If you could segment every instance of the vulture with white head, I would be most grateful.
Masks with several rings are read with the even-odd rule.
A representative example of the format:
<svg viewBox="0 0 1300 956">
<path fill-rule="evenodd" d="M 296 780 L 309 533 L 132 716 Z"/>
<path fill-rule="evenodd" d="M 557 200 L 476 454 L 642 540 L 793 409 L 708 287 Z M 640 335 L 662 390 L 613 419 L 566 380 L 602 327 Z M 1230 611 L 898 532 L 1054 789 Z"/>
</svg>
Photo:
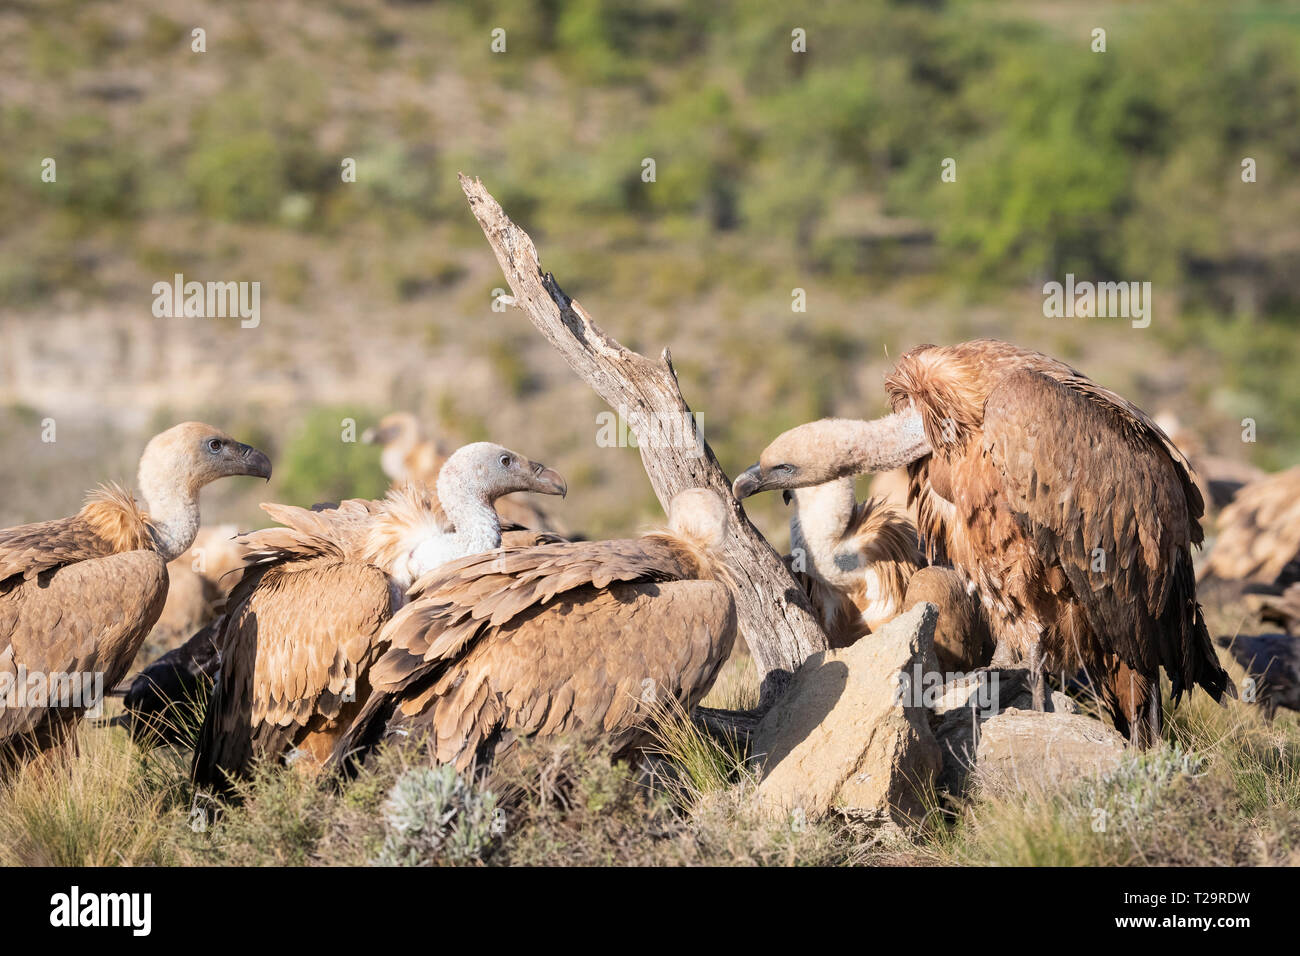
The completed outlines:
<svg viewBox="0 0 1300 956">
<path fill-rule="evenodd" d="M 847 646 L 864 634 L 874 631 L 902 610 L 909 579 L 923 563 L 918 547 L 915 526 L 901 514 L 877 499 L 857 502 L 851 476 L 822 484 L 794 489 L 784 495 L 794 508 L 790 520 L 790 563 L 793 571 L 800 576 L 834 648 Z"/>
<path fill-rule="evenodd" d="M 860 503 L 855 499 L 852 477 L 843 477 L 824 484 L 784 491 L 784 497 L 795 506 L 790 522 L 791 554 L 788 560 L 796 578 L 808 595 L 832 648 L 847 647 L 921 601 L 935 604 L 940 613 L 934 636 L 936 656 L 944 672 L 967 672 L 988 663 L 994 648 L 976 598 L 968 594 L 952 569 L 927 566 L 919 550 L 916 526 L 899 510 L 876 497 Z M 748 493 L 746 480 L 736 481 L 737 495 Z"/>
<path fill-rule="evenodd" d="M 1216 700 L 1232 688 L 1211 644 L 1198 603 L 1191 551 L 1202 542 L 1202 502 L 1185 460 L 1151 418 L 1131 403 L 1056 359 L 1003 342 L 979 340 L 948 347 L 920 346 L 903 355 L 886 382 L 894 413 L 876 421 L 825 420 L 800 426 L 779 436 L 737 482 L 737 494 L 806 487 L 838 478 L 908 465 L 923 544 L 932 563 L 951 564 L 981 596 L 998 647 L 995 664 L 1027 659 L 1034 673 L 1035 704 L 1042 708 L 1046 695 L 1045 672 L 1087 672 L 1118 729 L 1142 746 L 1153 742 L 1161 730 L 1160 668 L 1169 672 L 1175 699 L 1199 684 Z"/>
<path fill-rule="evenodd" d="M 81 715 L 95 703 L 77 692 L 89 681 L 108 691 L 125 675 L 140 646 L 161 614 L 168 592 L 167 563 L 189 549 L 200 524 L 199 491 L 210 482 L 229 476 L 271 477 L 269 457 L 207 424 L 181 423 L 151 439 L 140 461 L 138 475 L 141 503 L 120 487 L 104 486 L 90 494 L 84 507 L 73 517 L 0 530 L 0 747 L 20 757 L 75 743 L 73 732 Z"/>
<path fill-rule="evenodd" d="M 429 438 L 419 420 L 410 412 L 401 411 L 388 414 L 374 427 L 362 433 L 362 442 L 381 446 L 381 468 L 398 490 L 408 483 L 421 484 L 436 490 L 439 474 L 448 457 L 440 442 Z M 535 503 L 519 497 L 504 496 L 495 502 L 495 508 L 504 524 L 523 528 L 550 531 L 560 530 L 546 512 Z"/>
<path fill-rule="evenodd" d="M 463 768 L 492 761 L 511 749 L 519 739 L 583 730 L 607 734 L 616 755 L 645 745 L 648 719 L 671 697 L 689 712 L 708 691 L 731 650 L 738 622 L 722 552 L 729 515 L 722 499 L 707 489 L 691 489 L 676 496 L 670 504 L 668 530 L 629 540 L 567 543 L 508 549 L 455 562 L 416 583 L 411 602 L 384 627 L 385 653 L 371 669 L 372 696 L 334 753 L 343 763 L 357 759 L 388 738 L 424 743 L 436 760 Z"/>
<path fill-rule="evenodd" d="M 558 473 L 498 445 L 480 441 L 457 450 L 440 471 L 437 498 L 420 486 L 393 493 L 383 502 L 347 501 L 334 508 L 315 511 L 281 505 L 262 506 L 285 526 L 245 535 L 246 559 L 243 579 L 231 594 L 224 627 L 217 643 L 221 653 L 220 668 L 194 757 L 193 776 L 199 785 L 228 791 L 231 780 L 246 774 L 255 758 L 280 758 L 296 750 L 321 765 L 369 693 L 369 668 L 384 646 L 379 634 L 416 578 L 453 559 L 498 548 L 504 542 L 526 545 L 558 538 L 543 532 L 502 530 L 492 503 L 501 495 L 522 490 L 564 496 L 567 487 Z"/>
</svg>

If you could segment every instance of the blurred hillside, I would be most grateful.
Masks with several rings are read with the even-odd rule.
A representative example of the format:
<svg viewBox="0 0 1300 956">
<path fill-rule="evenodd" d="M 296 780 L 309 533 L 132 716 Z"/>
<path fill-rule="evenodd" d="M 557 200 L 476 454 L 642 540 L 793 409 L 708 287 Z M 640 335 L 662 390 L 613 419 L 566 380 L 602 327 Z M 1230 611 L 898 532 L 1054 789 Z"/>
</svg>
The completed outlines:
<svg viewBox="0 0 1300 956">
<path fill-rule="evenodd" d="M 0 3 L 0 526 L 67 513 L 95 481 L 129 477 L 148 434 L 181 418 L 201 417 L 269 450 L 277 465 L 272 487 L 229 481 L 206 501 L 211 520 L 258 521 L 257 500 L 310 501 L 382 490 L 376 450 L 339 441 L 344 418 L 364 427 L 392 408 L 412 408 L 455 441 L 490 437 L 563 470 L 574 492 L 561 507 L 567 524 L 591 534 L 622 534 L 661 517 L 634 450 L 596 447 L 598 402 L 516 311 L 492 312 L 492 291 L 505 283 L 457 187 L 456 171 L 477 175 L 536 240 L 545 266 L 616 338 L 647 353 L 671 345 L 685 391 L 726 469 L 737 472 L 782 428 L 825 414 L 868 416 L 884 409 L 881 379 L 898 354 L 914 344 L 994 335 L 1058 355 L 1152 410 L 1173 409 L 1213 450 L 1274 468 L 1300 461 L 1300 226 L 1300 6 L 1294 3 L 838 2 L 813 4 L 668 0 L 203 3 L 184 0 Z M 1042 284 L 1070 273 L 1092 280 L 1152 281 L 1156 305 L 1150 329 L 1120 319 L 1044 319 Z M 151 286 L 180 272 L 189 280 L 261 282 L 261 326 L 242 330 L 237 319 L 155 319 Z M 765 495 L 764 525 L 780 540 L 780 501 Z M 1257 419 L 1259 443 L 1242 445 L 1240 420 Z M 58 421 L 57 443 L 39 440 L 44 418 Z M 1241 182 L 1242 158 L 1257 161 L 1258 182 Z M 1107 30 L 1107 52 L 1090 51 L 1093 28 Z M 41 182 L 43 158 L 57 160 L 57 182 Z M 807 53 L 791 52 L 792 29 L 806 30 Z M 193 28 L 206 30 L 206 53 L 191 52 Z M 939 179 L 946 157 L 957 160 L 957 182 Z M 806 290 L 807 313 L 791 311 L 793 289 Z M 339 175 L 344 158 L 356 159 L 356 183 Z M 506 30 L 506 52 L 491 52 L 496 27 Z M 656 181 L 642 181 L 644 159 L 655 160 Z"/>
</svg>

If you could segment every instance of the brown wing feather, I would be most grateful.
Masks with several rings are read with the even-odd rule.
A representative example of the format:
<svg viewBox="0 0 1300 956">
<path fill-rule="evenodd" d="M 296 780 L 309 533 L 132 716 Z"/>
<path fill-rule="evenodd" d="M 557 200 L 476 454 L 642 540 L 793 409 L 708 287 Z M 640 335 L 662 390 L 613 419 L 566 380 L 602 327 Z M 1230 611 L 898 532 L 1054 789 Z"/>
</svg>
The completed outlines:
<svg viewBox="0 0 1300 956">
<path fill-rule="evenodd" d="M 14 575 L 29 579 L 52 569 L 77 562 L 129 551 L 150 549 L 151 537 L 147 517 L 141 513 L 129 493 L 114 485 L 105 485 L 88 495 L 85 505 L 77 515 L 59 519 L 0 530 L 0 590 Z"/>
<path fill-rule="evenodd" d="M 1031 541 L 1044 568 L 1061 568 L 1093 634 L 1131 667 L 1147 674 L 1158 664 L 1170 671 L 1176 693 L 1198 682 L 1217 697 L 1227 679 L 1212 649 L 1196 600 L 1190 548 L 1201 540 L 1199 494 L 1161 432 L 1127 402 L 1111 400 L 1106 391 L 1071 380 L 1060 382 L 1038 372 L 1022 371 L 1008 375 L 989 397 L 984 411 L 982 451 L 1001 480 L 1002 506 L 1009 508 Z"/>
<path fill-rule="evenodd" d="M 246 576 L 232 594 L 227 623 L 222 636 L 222 665 L 195 755 L 195 781 L 208 786 L 223 786 L 223 775 L 243 775 L 256 756 L 281 756 L 317 725 L 337 719 L 351 696 L 359 702 L 363 695 L 366 671 L 378 650 L 377 635 L 391 613 L 392 594 L 387 578 L 374 566 L 327 556 L 275 565 Z"/>
<path fill-rule="evenodd" d="M 380 636 L 388 648 L 369 673 L 375 691 L 335 751 L 336 759 L 346 758 L 377 743 L 395 706 L 420 709 L 431 684 L 451 662 L 465 659 L 487 635 L 501 633 L 525 620 L 544 619 L 566 628 L 570 618 L 560 609 L 567 601 L 584 602 L 611 585 L 655 586 L 671 581 L 715 578 L 716 567 L 704 553 L 670 534 L 650 534 L 634 540 L 565 543 L 486 553 L 454 562 L 429 575 L 412 589 L 414 600 L 394 616 Z M 534 698 L 520 712 L 522 725 L 532 726 L 534 709 L 550 714 L 550 704 Z M 655 632 L 658 639 L 671 644 L 674 631 L 668 625 Z M 598 682 L 588 689 L 598 696 L 613 692 Z M 546 648 L 546 655 L 562 655 L 566 651 L 559 646 Z M 720 588 L 722 594 L 730 594 L 721 582 L 706 580 Z"/>
<path fill-rule="evenodd" d="M 497 752 L 516 738 L 594 728 L 610 733 L 615 751 L 637 744 L 654 704 L 673 697 L 689 710 L 707 693 L 732 647 L 736 631 L 735 608 L 726 586 L 712 581 L 675 581 L 653 584 L 615 584 L 604 590 L 585 587 L 568 593 L 543 606 L 533 607 L 501 628 L 485 624 L 470 650 L 447 666 L 428 686 L 401 705 L 389 725 L 389 731 L 427 732 L 436 759 L 464 767 L 488 746 L 500 742 Z"/>
<path fill-rule="evenodd" d="M 602 588 L 613 582 L 652 582 L 700 577 L 704 569 L 697 555 L 671 536 L 654 534 L 635 539 L 592 542 L 570 542 L 527 548 L 498 550 L 448 563 L 420 580 L 412 589 L 412 601 L 386 626 L 384 638 L 390 649 L 374 668 L 372 679 L 378 689 L 407 682 L 417 670 L 460 651 L 482 619 L 497 625 L 564 592 L 589 585 Z"/>
<path fill-rule="evenodd" d="M 125 675 L 140 646 L 161 613 L 167 594 L 167 570 L 161 556 L 152 551 L 139 550 L 92 559 L 82 559 L 32 580 L 11 579 L 0 591 L 0 675 L 8 675 L 8 683 L 18 678 L 20 668 L 30 675 L 102 674 L 102 687 L 109 690 Z M 16 733 L 31 732 L 57 712 L 61 719 L 76 718 L 83 708 L 6 707 L 6 694 L 0 694 L 0 742 Z"/>
</svg>

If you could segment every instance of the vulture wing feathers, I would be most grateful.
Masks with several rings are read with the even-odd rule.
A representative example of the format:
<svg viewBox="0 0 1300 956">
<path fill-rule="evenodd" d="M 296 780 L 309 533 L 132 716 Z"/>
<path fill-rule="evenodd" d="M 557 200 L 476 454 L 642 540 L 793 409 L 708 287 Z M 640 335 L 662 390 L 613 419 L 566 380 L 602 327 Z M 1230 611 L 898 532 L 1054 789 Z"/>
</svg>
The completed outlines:
<svg viewBox="0 0 1300 956">
<path fill-rule="evenodd" d="M 277 757 L 316 731 L 327 731 L 353 702 L 365 696 L 361 685 L 378 635 L 391 610 L 392 595 L 387 578 L 380 569 L 333 554 L 322 554 L 249 572 L 232 593 L 221 644 L 222 664 L 194 757 L 194 779 L 199 785 L 226 788 L 227 777 L 245 774 L 254 758 L 264 755 Z"/>
<path fill-rule="evenodd" d="M 80 679 L 82 675 L 102 675 L 101 693 L 124 678 L 136 651 L 161 613 L 167 595 L 167 573 L 165 559 L 155 551 L 136 550 L 89 560 L 83 550 L 81 559 L 26 581 L 16 573 L 0 584 L 0 677 L 0 690 L 5 683 L 18 688 L 21 676 L 42 675 L 42 680 L 52 683 L 56 676 Z M 38 734 L 51 729 L 60 713 L 81 714 L 87 707 L 8 706 L 8 694 L 0 694 L 0 745 L 16 734 Z"/>
<path fill-rule="evenodd" d="M 84 508 L 74 516 L 0 530 L 0 593 L 12 577 L 20 575 L 28 581 L 45 572 L 67 565 L 127 551 L 150 548 L 148 522 L 128 492 L 116 485 L 106 485 L 91 494 Z"/>
<path fill-rule="evenodd" d="M 381 636 L 389 648 L 370 670 L 374 693 L 334 753 L 344 760 L 378 743 L 386 734 L 420 732 L 438 760 L 463 766 L 501 752 L 518 737 L 562 732 L 579 727 L 610 732 L 617 750 L 638 740 L 649 702 L 674 697 L 689 709 L 706 693 L 732 646 L 737 626 L 733 599 L 717 565 L 703 548 L 673 534 L 651 534 L 635 540 L 562 543 L 476 555 L 447 565 L 416 583 L 413 601 L 394 616 Z"/>
<path fill-rule="evenodd" d="M 475 634 L 480 622 L 486 619 L 491 626 L 499 626 L 531 607 L 547 603 L 560 593 L 586 586 L 602 589 L 614 582 L 650 582 L 689 579 L 701 571 L 699 559 L 669 535 L 649 535 L 642 539 L 562 543 L 539 547 L 508 549 L 471 556 L 444 566 L 425 576 L 412 587 L 413 601 L 395 615 L 384 636 L 391 649 L 376 665 L 371 677 L 375 688 L 404 685 L 428 665 L 457 654 Z"/>
<path fill-rule="evenodd" d="M 673 581 L 656 584 L 617 583 L 606 589 L 587 587 L 568 592 L 547 605 L 533 606 L 474 647 L 421 690 L 399 705 L 388 727 L 421 732 L 437 760 L 464 768 L 488 747 L 507 747 L 517 738 L 589 729 L 609 733 L 615 753 L 637 744 L 655 704 L 673 696 L 689 711 L 709 690 L 730 650 L 736 629 L 734 606 L 724 585 L 709 581 Z"/>
<path fill-rule="evenodd" d="M 1002 473 L 1001 492 L 1035 551 L 1019 568 L 1044 569 L 1044 587 L 1058 593 L 1069 587 L 1093 633 L 1104 636 L 1123 662 L 1144 672 L 1163 665 L 1173 678 L 1175 698 L 1196 683 L 1218 698 L 1227 679 L 1219 666 L 1196 601 L 1190 546 L 1200 543 L 1202 502 L 1179 454 L 1146 415 L 1108 391 L 1084 379 L 1059 380 L 1032 370 L 1009 373 L 990 394 L 984 409 L 982 450 L 995 473 Z M 986 553 L 997 554 L 998 542 L 990 542 Z M 1017 573 L 1010 555 L 1005 573 Z"/>
</svg>

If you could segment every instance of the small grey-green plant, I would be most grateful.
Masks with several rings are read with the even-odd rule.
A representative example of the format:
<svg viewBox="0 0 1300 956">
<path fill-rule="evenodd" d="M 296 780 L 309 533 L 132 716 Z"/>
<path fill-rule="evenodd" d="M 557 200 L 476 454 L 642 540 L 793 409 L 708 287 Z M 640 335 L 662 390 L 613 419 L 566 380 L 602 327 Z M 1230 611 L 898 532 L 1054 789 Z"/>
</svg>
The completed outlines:
<svg viewBox="0 0 1300 956">
<path fill-rule="evenodd" d="M 1203 773 L 1206 760 L 1176 742 L 1173 746 L 1126 757 L 1115 770 L 1085 785 L 1081 806 L 1102 809 L 1123 830 L 1136 828 L 1157 811 L 1170 786 L 1180 777 L 1194 777 Z"/>
<path fill-rule="evenodd" d="M 387 866 L 430 866 L 440 861 L 461 862 L 482 858 L 492 842 L 497 797 L 493 792 L 479 787 L 456 772 L 454 766 L 415 767 L 404 773 L 393 787 L 383 808 L 387 829 L 384 844 L 375 863 Z"/>
</svg>

